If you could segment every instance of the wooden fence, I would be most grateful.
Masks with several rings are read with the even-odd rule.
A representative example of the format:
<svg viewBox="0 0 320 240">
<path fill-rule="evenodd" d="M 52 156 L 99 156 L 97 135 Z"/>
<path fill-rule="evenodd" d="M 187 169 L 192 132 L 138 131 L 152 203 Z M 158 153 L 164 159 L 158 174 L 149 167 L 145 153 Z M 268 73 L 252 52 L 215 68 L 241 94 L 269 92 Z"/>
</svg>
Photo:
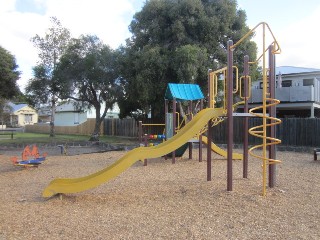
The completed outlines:
<svg viewBox="0 0 320 240">
<path fill-rule="evenodd" d="M 320 119 L 316 118 L 283 118 L 281 124 L 276 126 L 276 137 L 282 141 L 281 145 L 286 146 L 301 146 L 316 147 L 320 147 Z M 242 143 L 244 134 L 244 118 L 234 118 L 234 143 Z M 227 125 L 226 127 L 226 121 L 214 127 L 213 134 L 213 138 L 216 143 L 227 143 L 226 133 Z M 249 118 L 249 127 L 257 126 L 262 124 L 262 120 L 259 118 Z M 256 137 L 249 135 L 249 144 L 257 144 L 262 142 L 262 140 Z"/>
<path fill-rule="evenodd" d="M 320 118 L 287 118 L 289 119 L 284 119 L 280 127 L 277 128 L 277 134 L 282 137 L 282 144 L 289 146 L 301 146 L 320 147 Z"/>
<path fill-rule="evenodd" d="M 117 119 L 114 118 L 110 119 L 105 119 L 104 122 L 104 135 L 117 136 L 133 137 L 137 137 L 138 130 L 138 126 L 136 120 L 132 119 Z"/>
<path fill-rule="evenodd" d="M 104 135 L 118 136 L 133 137 L 138 137 L 139 132 L 138 125 L 138 121 L 137 121 L 133 119 L 105 119 L 104 122 Z M 164 128 L 164 126 L 154 126 L 147 125 L 143 126 L 143 133 L 148 134 L 163 134 Z M 144 119 L 143 124 L 160 124 L 164 123 L 164 120 L 154 119 Z"/>
<path fill-rule="evenodd" d="M 320 147 L 320 118 L 283 118 L 281 124 L 276 126 L 276 132 L 277 138 L 281 139 L 282 141 L 281 145 L 286 146 L 297 146 Z M 107 135 L 119 136 L 138 137 L 138 122 L 133 119 L 126 119 L 122 120 L 118 119 L 106 119 L 104 125 L 104 134 Z M 213 128 L 213 140 L 215 143 L 222 144 L 227 143 L 226 124 L 226 120 Z M 234 143 L 239 144 L 243 143 L 244 129 L 244 118 L 238 117 L 240 118 L 234 118 Z M 145 126 L 142 131 L 147 134 L 163 134 L 163 126 Z M 262 120 L 259 118 L 249 118 L 249 127 L 257 126 L 262 124 Z M 249 144 L 253 145 L 261 143 L 261 139 L 249 135 Z M 148 119 L 143 121 L 143 123 L 163 123 L 163 121 Z"/>
<path fill-rule="evenodd" d="M 95 125 L 95 119 L 87 119 L 87 121 L 83 123 L 76 126 L 55 126 L 55 133 L 58 134 L 64 134 L 85 135 L 91 135 L 93 132 Z M 40 133 L 50 133 L 50 125 L 48 124 L 37 124 L 33 125 L 26 125 L 25 128 L 25 132 Z M 100 133 L 102 136 L 104 132 L 103 124 L 101 124 Z"/>
<path fill-rule="evenodd" d="M 320 147 L 320 118 L 287 118 L 281 119 L 282 123 L 276 127 L 276 132 L 277 138 L 282 139 L 282 146 L 297 146 Z M 101 127 L 101 135 L 133 137 L 138 137 L 138 122 L 133 119 L 105 119 Z M 93 131 L 95 123 L 95 119 L 88 119 L 88 121 L 77 126 L 71 126 L 67 127 L 55 126 L 55 132 L 58 134 L 90 135 Z M 226 133 L 226 121 L 224 121 L 213 128 L 213 140 L 215 143 L 222 144 L 227 142 Z M 234 144 L 241 144 L 243 141 L 244 131 L 243 127 L 244 123 L 244 118 L 234 118 Z M 50 129 L 50 125 L 35 124 L 37 125 L 28 125 L 24 128 L 26 132 L 43 133 L 49 133 Z M 143 133 L 150 134 L 162 134 L 164 127 L 162 126 L 143 126 Z M 262 120 L 259 118 L 249 118 L 249 127 L 257 126 L 262 124 Z M 261 139 L 249 135 L 249 145 L 261 143 Z M 162 123 L 165 121 L 150 119 L 143 121 L 144 124 L 157 124 Z"/>
</svg>

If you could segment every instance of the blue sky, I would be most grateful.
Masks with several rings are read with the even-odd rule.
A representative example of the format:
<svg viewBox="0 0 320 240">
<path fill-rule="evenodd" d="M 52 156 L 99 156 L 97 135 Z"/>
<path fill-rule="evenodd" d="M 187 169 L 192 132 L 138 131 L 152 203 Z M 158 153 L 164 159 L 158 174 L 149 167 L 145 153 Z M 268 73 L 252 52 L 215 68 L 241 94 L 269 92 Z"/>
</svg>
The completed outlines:
<svg viewBox="0 0 320 240">
<path fill-rule="evenodd" d="M 101 0 L 0 0 L 0 45 L 10 51 L 15 57 L 22 73 L 21 78 L 18 83 L 23 89 L 28 79 L 32 77 L 32 68 L 37 62 L 37 51 L 29 40 L 36 34 L 43 36 L 50 23 L 48 17 L 55 16 L 61 21 L 62 25 L 70 30 L 73 37 L 77 37 L 81 34 L 94 34 L 115 49 L 126 40 L 130 35 L 128 28 L 134 13 L 140 11 L 145 0 L 119 0 L 115 1 Z M 320 21 L 320 0 L 314 0 L 303 1 L 298 0 L 238 0 L 238 7 L 246 11 L 247 15 L 247 24 L 251 28 L 260 22 L 267 22 L 271 28 L 281 47 L 282 53 L 277 56 L 277 66 L 294 66 L 316 68 L 320 68 L 320 50 L 316 43 L 320 37 L 320 31 L 317 25 Z M 260 45 L 261 38 L 258 30 L 255 40 Z"/>
<path fill-rule="evenodd" d="M 43 4 L 35 4 L 35 1 L 31 0 L 16 0 L 15 5 L 15 9 L 17 12 L 26 13 L 34 13 L 36 14 L 45 15 L 46 11 L 45 5 Z"/>
</svg>

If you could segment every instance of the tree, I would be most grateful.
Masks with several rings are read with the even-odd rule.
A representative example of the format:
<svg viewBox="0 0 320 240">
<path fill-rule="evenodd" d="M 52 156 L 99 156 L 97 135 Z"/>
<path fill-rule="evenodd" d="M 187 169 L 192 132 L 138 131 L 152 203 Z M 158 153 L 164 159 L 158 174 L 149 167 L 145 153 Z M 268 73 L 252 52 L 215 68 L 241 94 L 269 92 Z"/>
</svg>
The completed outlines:
<svg viewBox="0 0 320 240">
<path fill-rule="evenodd" d="M 226 55 L 225 50 L 229 39 L 237 41 L 249 30 L 245 23 L 247 14 L 242 10 L 237 10 L 237 4 L 235 0 L 188 0 L 184 1 L 174 0 L 148 0 L 141 11 L 135 14 L 129 28 L 132 34 L 131 38 L 127 40 L 126 46 L 119 49 L 122 55 L 121 59 L 123 83 L 125 90 L 125 95 L 119 102 L 122 117 L 138 112 L 146 115 L 151 107 L 153 117 L 163 115 L 163 100 L 166 87 L 169 82 L 178 83 L 196 83 L 205 91 L 207 87 L 207 72 L 209 68 L 217 69 L 226 65 Z M 235 54 L 234 59 L 237 64 L 242 65 L 244 55 L 248 54 L 252 60 L 256 58 L 256 46 L 254 42 L 246 40 Z"/>
<path fill-rule="evenodd" d="M 69 42 L 70 38 L 70 33 L 68 29 L 64 28 L 59 20 L 55 17 L 51 17 L 52 26 L 49 28 L 44 37 L 40 37 L 38 34 L 34 37 L 31 40 L 38 49 L 39 53 L 39 62 L 33 69 L 34 78 L 30 79 L 26 87 L 26 91 L 28 94 L 29 98 L 31 97 L 39 103 L 50 103 L 51 107 L 50 135 L 51 138 L 55 135 L 54 130 L 54 119 L 55 109 L 57 98 L 57 94 L 58 90 L 56 86 L 56 82 L 54 80 L 54 70 L 60 58 L 63 54 Z"/>
<path fill-rule="evenodd" d="M 15 58 L 12 54 L 2 47 L 0 45 L 0 82 L 1 86 L 0 91 L 0 99 L 10 99 L 15 96 L 19 94 L 19 89 L 17 85 L 17 80 L 19 79 L 20 73 L 17 69 L 18 69 L 18 65 L 16 63 Z"/>
<path fill-rule="evenodd" d="M 106 115 L 108 109 L 112 108 L 116 102 L 120 93 L 120 88 L 116 64 L 117 54 L 106 45 L 101 42 L 96 36 L 82 36 L 78 39 L 73 39 L 73 40 L 57 67 L 55 73 L 56 80 L 61 97 L 65 99 L 69 98 L 81 102 L 88 107 L 95 107 L 96 117 L 95 127 L 90 139 L 92 141 L 99 141 L 100 130 L 100 126 Z"/>
<path fill-rule="evenodd" d="M 20 73 L 17 69 L 18 69 L 18 65 L 16 63 L 15 58 L 12 54 L 2 47 L 0 45 L 0 86 L 1 84 L 0 93 L 0 121 L 1 125 L 4 124 L 4 114 L 7 107 L 8 109 L 8 100 L 13 98 L 21 93 L 17 85 L 17 80 L 19 79 Z"/>
</svg>

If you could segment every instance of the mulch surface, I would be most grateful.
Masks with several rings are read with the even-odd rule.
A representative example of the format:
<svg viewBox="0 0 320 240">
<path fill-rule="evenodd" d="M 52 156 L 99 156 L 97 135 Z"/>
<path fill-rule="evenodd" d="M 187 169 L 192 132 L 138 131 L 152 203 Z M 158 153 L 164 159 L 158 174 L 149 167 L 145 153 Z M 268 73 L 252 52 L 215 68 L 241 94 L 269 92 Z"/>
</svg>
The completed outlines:
<svg viewBox="0 0 320 240">
<path fill-rule="evenodd" d="M 66 156 L 57 154 L 56 156 L 50 155 L 46 161 L 37 168 L 26 169 L 12 165 L 10 158 L 11 154 L 1 152 L 0 159 L 0 239 L 147 239 L 320 239 L 320 161 L 314 161 L 311 153 L 277 152 L 278 158 L 283 162 L 277 166 L 277 182 L 274 188 L 267 188 L 267 196 L 261 196 L 262 186 L 261 160 L 249 158 L 249 179 L 242 178 L 242 161 L 233 161 L 233 192 L 226 191 L 226 160 L 213 153 L 212 172 L 212 181 L 206 181 L 207 160 L 199 162 L 197 158 L 197 150 L 195 150 L 191 161 L 186 154 L 174 164 L 162 158 L 149 160 L 147 167 L 141 162 L 135 163 L 132 167 L 114 179 L 93 189 L 75 194 L 63 195 L 62 199 L 55 197 L 48 199 L 42 198 L 42 192 L 49 182 L 58 177 L 81 177 L 100 170 L 111 164 L 125 154 L 125 151 L 117 151 Z M 206 156 L 205 149 L 202 156 Z"/>
</svg>

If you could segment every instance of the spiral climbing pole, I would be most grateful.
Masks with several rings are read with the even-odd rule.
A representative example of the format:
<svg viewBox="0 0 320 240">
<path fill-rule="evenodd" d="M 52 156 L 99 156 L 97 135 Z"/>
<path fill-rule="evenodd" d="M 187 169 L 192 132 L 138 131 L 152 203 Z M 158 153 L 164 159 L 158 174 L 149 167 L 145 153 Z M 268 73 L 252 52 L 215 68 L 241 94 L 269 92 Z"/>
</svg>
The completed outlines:
<svg viewBox="0 0 320 240">
<path fill-rule="evenodd" d="M 227 191 L 232 191 L 232 187 L 233 175 L 232 171 L 233 131 L 233 112 L 236 105 L 244 104 L 244 108 L 245 124 L 244 128 L 246 132 L 244 138 L 243 171 L 243 177 L 247 179 L 248 159 L 249 154 L 254 157 L 262 160 L 262 195 L 266 196 L 267 178 L 267 171 L 269 168 L 269 187 L 275 186 L 275 174 L 276 170 L 275 165 L 281 161 L 276 159 L 275 145 L 282 141 L 275 137 L 275 126 L 281 123 L 281 120 L 276 118 L 276 110 L 275 106 L 281 102 L 275 98 L 275 55 L 280 53 L 281 49 L 268 24 L 263 21 L 257 25 L 234 44 L 232 40 L 227 41 L 227 66 L 216 71 L 208 70 L 208 106 L 213 109 L 216 102 L 214 98 L 221 97 L 218 93 L 218 80 L 223 80 L 223 108 L 227 117 Z M 244 56 L 244 70 L 242 76 L 239 78 L 238 68 L 233 65 L 233 54 L 237 47 L 244 41 L 252 36 L 259 28 L 262 28 L 262 54 L 254 61 L 250 61 L 248 56 Z M 249 65 L 261 63 L 262 67 L 262 77 L 263 81 L 262 98 L 262 105 L 248 110 L 248 101 L 251 96 L 251 78 L 249 74 Z M 262 124 L 248 129 L 248 116 L 252 115 L 262 119 Z M 256 145 L 248 149 L 248 133 L 261 139 L 261 144 Z M 216 119 L 208 122 L 207 129 L 209 138 L 211 135 L 211 127 L 226 119 Z M 233 104 L 233 97 L 236 92 L 243 101 Z M 266 43 L 266 32 L 271 40 L 268 46 Z M 211 175 L 208 174 L 207 181 L 211 180 Z M 211 158 L 208 151 L 208 159 Z M 208 170 L 212 166 L 208 164 Z M 254 151 L 258 149 L 262 151 Z"/>
<path fill-rule="evenodd" d="M 262 195 L 265 197 L 266 193 L 268 170 L 269 168 L 269 186 L 273 188 L 275 181 L 275 164 L 282 162 L 276 159 L 275 152 L 275 145 L 281 143 L 281 141 L 275 137 L 275 126 L 281 123 L 281 120 L 275 117 L 275 106 L 281 102 L 275 98 L 275 54 L 279 54 L 281 51 L 280 47 L 271 30 L 267 23 L 261 22 L 236 43 L 230 47 L 229 51 L 233 51 L 242 41 L 255 31 L 258 27 L 262 27 L 262 53 L 256 61 L 250 62 L 251 64 L 256 63 L 261 60 L 262 62 L 262 78 L 263 82 L 262 93 L 262 105 L 251 109 L 248 111 L 253 115 L 262 119 L 262 125 L 256 126 L 249 129 L 249 134 L 250 134 L 261 139 L 261 143 L 250 148 L 248 152 L 252 156 L 261 160 L 262 160 Z M 271 44 L 267 47 L 266 42 L 266 30 L 271 36 L 272 40 Z M 261 150 L 259 153 L 256 152 L 257 148 Z M 267 60 L 267 54 L 269 57 Z"/>
<path fill-rule="evenodd" d="M 218 97 L 218 80 L 223 80 L 223 105 L 227 118 L 227 191 L 232 191 L 232 187 L 233 175 L 232 171 L 233 131 L 233 113 L 235 105 L 240 103 L 233 104 L 233 96 L 236 92 L 243 101 L 245 113 L 250 113 L 249 115 L 258 117 L 262 119 L 262 124 L 248 129 L 248 114 L 246 115 L 245 126 L 246 131 L 250 134 L 261 139 L 261 143 L 248 149 L 248 133 L 244 139 L 244 150 L 243 177 L 247 178 L 248 158 L 249 154 L 254 157 L 262 160 L 262 195 L 266 196 L 267 176 L 267 171 L 269 168 L 269 187 L 273 187 L 275 183 L 275 164 L 280 162 L 275 155 L 275 145 L 280 143 L 281 141 L 275 137 L 275 126 L 282 121 L 276 118 L 276 113 L 275 106 L 279 104 L 279 100 L 275 99 L 275 54 L 279 54 L 281 50 L 279 45 L 270 28 L 267 23 L 262 22 L 257 25 L 234 44 L 230 39 L 227 44 L 227 66 L 215 71 L 209 70 L 208 75 L 208 103 L 209 107 L 213 108 L 215 104 L 215 98 Z M 237 47 L 244 41 L 252 36 L 259 28 L 262 28 L 262 54 L 254 61 L 249 62 L 249 57 L 245 55 L 244 62 L 244 70 L 243 74 L 239 79 L 238 68 L 233 65 L 233 54 Z M 263 88 L 262 91 L 262 105 L 254 108 L 249 111 L 248 104 L 248 100 L 251 94 L 250 85 L 251 87 L 251 78 L 249 74 L 249 65 L 261 63 L 262 67 Z M 266 32 L 271 41 L 267 48 L 266 39 Z M 209 136 L 212 123 L 208 123 L 208 128 Z M 212 125 L 219 123 L 220 120 L 216 119 Z M 254 151 L 258 149 L 262 151 Z M 242 92 L 242 87 L 245 90 Z"/>
<path fill-rule="evenodd" d="M 252 147 L 249 150 L 250 155 L 257 158 L 262 160 L 262 195 L 265 196 L 266 192 L 268 171 L 269 169 L 269 187 L 273 187 L 275 183 L 275 167 L 274 165 L 282 161 L 275 159 L 275 145 L 281 143 L 281 140 L 275 138 L 275 126 L 281 123 L 281 120 L 275 117 L 275 106 L 281 102 L 275 98 L 274 87 L 275 77 L 274 79 L 275 73 L 274 68 L 275 59 L 274 55 L 276 52 L 274 51 L 275 47 L 274 44 L 269 46 L 269 68 L 263 67 L 263 74 L 262 105 L 249 110 L 250 113 L 258 117 L 262 118 L 262 125 L 256 126 L 249 129 L 249 133 L 254 136 L 262 139 L 262 143 Z M 255 151 L 257 148 L 262 150 L 261 154 L 257 154 Z M 265 60 L 265 55 L 263 55 L 263 63 Z M 266 114 L 268 110 L 269 114 Z"/>
</svg>

